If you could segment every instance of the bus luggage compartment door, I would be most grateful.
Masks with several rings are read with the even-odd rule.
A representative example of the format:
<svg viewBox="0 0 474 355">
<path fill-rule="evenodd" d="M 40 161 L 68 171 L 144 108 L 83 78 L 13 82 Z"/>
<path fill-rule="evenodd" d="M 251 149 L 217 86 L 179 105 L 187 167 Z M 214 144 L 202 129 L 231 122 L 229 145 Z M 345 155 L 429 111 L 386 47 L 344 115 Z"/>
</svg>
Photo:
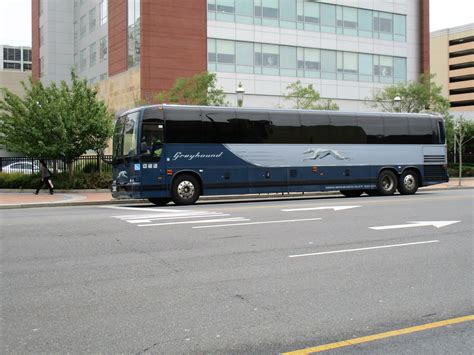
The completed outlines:
<svg viewBox="0 0 474 355">
<path fill-rule="evenodd" d="M 284 192 L 288 192 L 288 176 L 286 168 L 270 168 L 261 167 L 257 168 L 249 168 L 249 193 L 261 193 Z"/>
</svg>

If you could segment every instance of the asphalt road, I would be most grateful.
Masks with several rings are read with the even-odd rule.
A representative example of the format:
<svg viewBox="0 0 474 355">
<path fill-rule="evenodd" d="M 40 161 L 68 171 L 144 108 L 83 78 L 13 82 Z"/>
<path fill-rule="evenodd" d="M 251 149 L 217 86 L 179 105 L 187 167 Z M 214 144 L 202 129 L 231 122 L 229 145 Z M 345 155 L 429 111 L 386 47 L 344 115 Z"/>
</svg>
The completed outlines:
<svg viewBox="0 0 474 355">
<path fill-rule="evenodd" d="M 269 201 L 203 204 L 185 207 L 115 206 L 37 208 L 1 211 L 1 301 L 2 353 L 65 353 L 248 354 L 276 354 L 412 327 L 474 314 L 473 299 L 473 190 L 450 190 L 419 193 L 414 196 L 344 198 L 334 197 Z M 470 354 L 474 346 L 472 320 L 335 349 L 334 353 Z"/>
</svg>

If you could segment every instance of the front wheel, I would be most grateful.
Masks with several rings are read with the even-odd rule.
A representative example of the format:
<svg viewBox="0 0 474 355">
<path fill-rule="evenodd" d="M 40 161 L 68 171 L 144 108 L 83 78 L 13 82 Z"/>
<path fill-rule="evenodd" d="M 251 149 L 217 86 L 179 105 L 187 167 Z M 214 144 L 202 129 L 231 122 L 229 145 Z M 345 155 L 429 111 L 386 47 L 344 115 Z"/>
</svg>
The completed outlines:
<svg viewBox="0 0 474 355">
<path fill-rule="evenodd" d="M 183 174 L 178 176 L 174 181 L 172 187 L 172 199 L 175 204 L 180 205 L 187 205 L 192 204 L 196 202 L 200 195 L 201 187 L 198 179 L 191 175 L 187 174 Z"/>
<path fill-rule="evenodd" d="M 364 192 L 361 190 L 340 190 L 340 193 L 347 197 L 358 197 Z"/>
<path fill-rule="evenodd" d="M 377 191 L 378 191 L 380 195 L 384 196 L 393 195 L 397 188 L 397 178 L 395 174 L 391 171 L 387 170 L 383 170 L 379 175 L 377 187 Z"/>
<path fill-rule="evenodd" d="M 153 204 L 157 206 L 164 206 L 170 202 L 172 200 L 169 198 L 149 198 L 148 200 Z"/>
<path fill-rule="evenodd" d="M 418 178 L 417 174 L 413 171 L 411 170 L 407 170 L 400 176 L 398 190 L 400 194 L 407 195 L 415 194 L 419 187 Z"/>
</svg>

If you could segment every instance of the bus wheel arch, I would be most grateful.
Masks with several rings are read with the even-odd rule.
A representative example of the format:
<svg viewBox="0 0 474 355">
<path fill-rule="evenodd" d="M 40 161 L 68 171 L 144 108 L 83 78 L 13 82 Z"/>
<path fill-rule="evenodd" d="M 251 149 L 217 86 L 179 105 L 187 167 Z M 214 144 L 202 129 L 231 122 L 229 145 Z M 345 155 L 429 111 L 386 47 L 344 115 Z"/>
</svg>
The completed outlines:
<svg viewBox="0 0 474 355">
<path fill-rule="evenodd" d="M 385 168 L 380 170 L 377 180 L 377 191 L 379 195 L 386 196 L 392 195 L 397 190 L 398 184 L 398 179 L 396 170 L 389 168 Z"/>
<path fill-rule="evenodd" d="M 203 186 L 201 177 L 196 172 L 192 171 L 181 171 L 174 176 L 172 181 L 171 188 L 171 196 L 174 203 L 178 205 L 187 205 L 195 203 L 198 199 L 202 193 Z"/>
<path fill-rule="evenodd" d="M 398 190 L 400 194 L 404 195 L 408 195 L 415 194 L 421 184 L 421 174 L 417 168 L 411 167 L 407 167 L 402 173 L 399 177 L 398 186 Z"/>
</svg>

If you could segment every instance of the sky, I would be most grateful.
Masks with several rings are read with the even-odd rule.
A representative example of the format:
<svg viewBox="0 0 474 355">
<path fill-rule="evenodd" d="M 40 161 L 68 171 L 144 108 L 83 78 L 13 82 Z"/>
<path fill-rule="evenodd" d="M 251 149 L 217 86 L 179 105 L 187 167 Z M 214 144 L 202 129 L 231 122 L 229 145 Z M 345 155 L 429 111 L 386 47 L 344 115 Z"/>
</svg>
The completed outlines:
<svg viewBox="0 0 474 355">
<path fill-rule="evenodd" d="M 31 0 L 0 0 L 0 44 L 19 45 L 31 46 Z M 463 25 L 474 22 L 474 0 L 430 0 L 430 31 L 434 31 L 457 26 Z M 417 0 L 404 0 L 407 1 L 419 1 Z M 63 0 L 67 2 L 73 0 Z"/>
</svg>

